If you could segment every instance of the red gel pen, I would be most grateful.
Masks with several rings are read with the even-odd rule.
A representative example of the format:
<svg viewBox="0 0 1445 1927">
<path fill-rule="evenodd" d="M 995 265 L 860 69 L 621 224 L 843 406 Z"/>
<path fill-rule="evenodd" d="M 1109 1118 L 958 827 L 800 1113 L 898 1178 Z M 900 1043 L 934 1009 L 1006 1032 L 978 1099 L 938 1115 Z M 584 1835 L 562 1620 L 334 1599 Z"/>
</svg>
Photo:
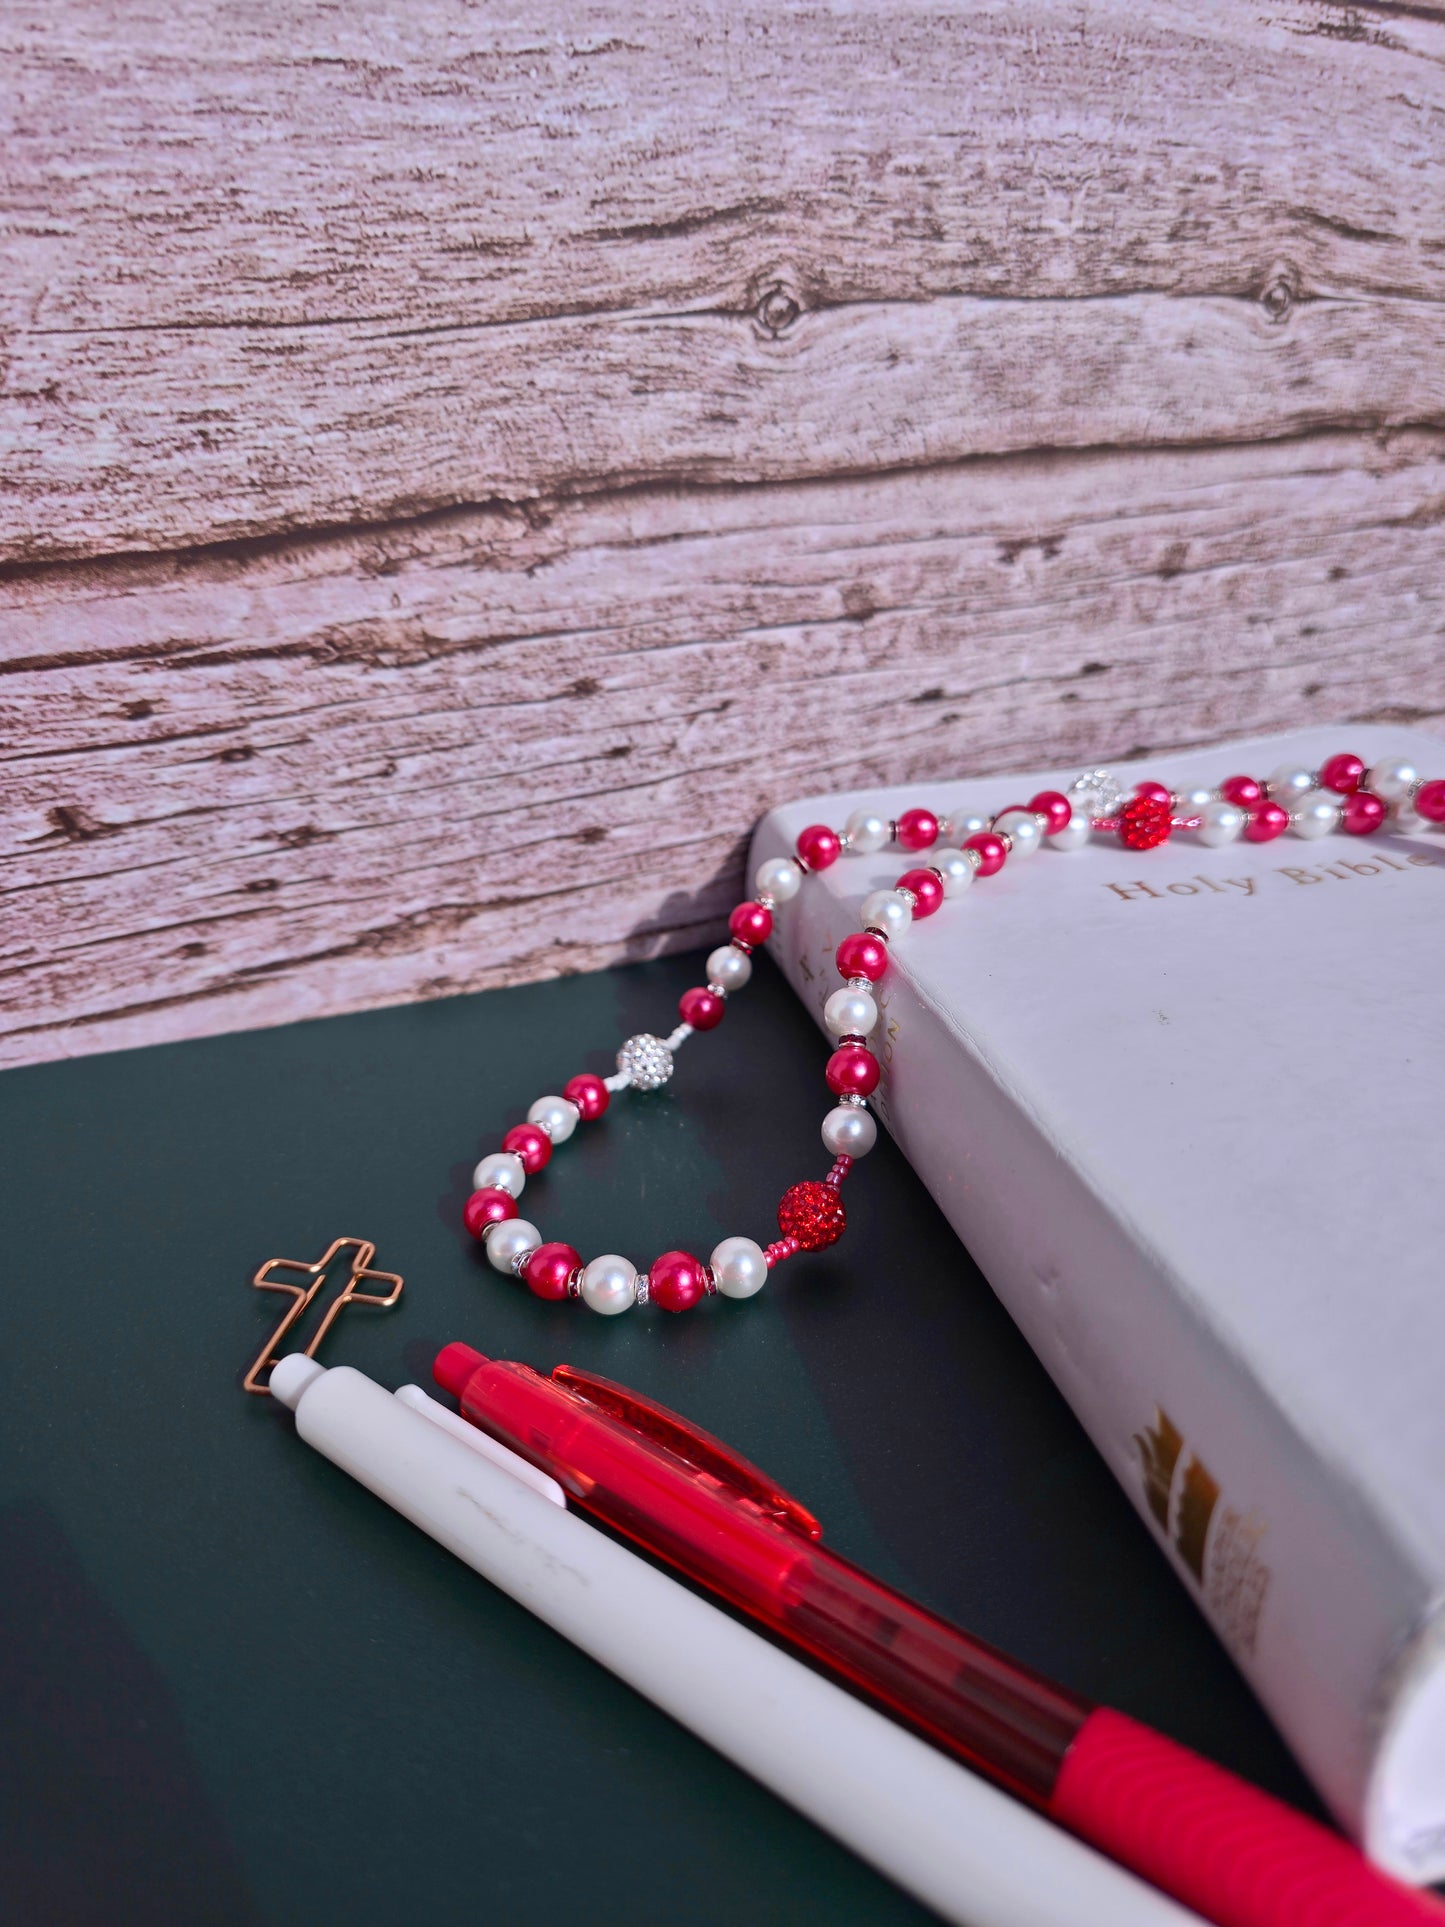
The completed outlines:
<svg viewBox="0 0 1445 1927">
<path fill-rule="evenodd" d="M 767 1627 L 861 1696 L 1221 1927 L 1392 1927 L 1392 1923 L 1445 1923 L 1445 1907 L 1379 1873 L 1346 1840 L 1142 1724 L 1078 1697 L 906 1599 L 822 1547 L 818 1521 L 755 1467 L 675 1413 L 605 1379 L 559 1365 L 549 1379 L 520 1363 L 489 1360 L 465 1344 L 449 1344 L 434 1361 L 437 1384 L 458 1397 L 465 1417 L 554 1477 L 578 1506 Z"/>
</svg>

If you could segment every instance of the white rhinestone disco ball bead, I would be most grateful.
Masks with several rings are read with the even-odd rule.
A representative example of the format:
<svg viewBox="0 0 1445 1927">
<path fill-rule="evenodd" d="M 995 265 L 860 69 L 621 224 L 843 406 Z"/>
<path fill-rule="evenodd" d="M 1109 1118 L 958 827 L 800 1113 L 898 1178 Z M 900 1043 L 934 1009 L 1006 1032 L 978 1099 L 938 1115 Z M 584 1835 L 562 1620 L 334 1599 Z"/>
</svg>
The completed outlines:
<svg viewBox="0 0 1445 1927">
<path fill-rule="evenodd" d="M 673 1056 L 666 1043 L 655 1035 L 639 1034 L 627 1039 L 616 1055 L 618 1070 L 627 1074 L 633 1087 L 641 1091 L 653 1090 L 666 1085 L 673 1073 Z"/>
</svg>

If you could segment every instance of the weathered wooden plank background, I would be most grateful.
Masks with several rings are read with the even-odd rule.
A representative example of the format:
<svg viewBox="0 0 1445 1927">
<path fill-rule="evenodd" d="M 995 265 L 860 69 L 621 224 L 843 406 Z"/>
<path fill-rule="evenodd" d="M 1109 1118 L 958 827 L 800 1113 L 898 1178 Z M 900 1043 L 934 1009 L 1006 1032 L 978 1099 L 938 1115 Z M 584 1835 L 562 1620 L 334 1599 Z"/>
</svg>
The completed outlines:
<svg viewBox="0 0 1445 1927">
<path fill-rule="evenodd" d="M 0 16 L 0 543 L 4 744 L 0 1061 L 17 1061 L 458 990 L 705 939 L 734 886 L 747 826 L 770 800 L 811 786 L 1116 753 L 1335 714 L 1445 719 L 1445 12 L 1431 5 L 1027 4 L 472 6 L 63 4 Z"/>
</svg>

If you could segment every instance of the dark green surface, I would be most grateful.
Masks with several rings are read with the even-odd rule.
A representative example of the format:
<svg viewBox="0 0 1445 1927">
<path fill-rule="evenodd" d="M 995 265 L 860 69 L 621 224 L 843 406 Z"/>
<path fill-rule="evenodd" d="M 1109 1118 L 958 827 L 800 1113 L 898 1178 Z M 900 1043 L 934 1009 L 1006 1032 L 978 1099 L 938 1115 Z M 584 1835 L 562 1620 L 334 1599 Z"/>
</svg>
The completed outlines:
<svg viewBox="0 0 1445 1927">
<path fill-rule="evenodd" d="M 366 1235 L 408 1284 L 397 1311 L 348 1313 L 327 1352 L 392 1384 L 427 1377 L 435 1348 L 460 1337 L 497 1356 L 596 1368 L 676 1406 L 763 1464 L 819 1513 L 834 1547 L 1083 1692 L 1111 1702 L 1306 1804 L 1300 1777 L 1135 1515 L 917 1181 L 886 1141 L 849 1182 L 850 1233 L 834 1252 L 788 1265 L 756 1301 L 603 1321 L 576 1305 L 544 1306 L 485 1266 L 458 1222 L 471 1164 L 532 1101 L 578 1068 L 609 1069 L 615 1043 L 637 1028 L 665 1032 L 697 961 L 680 959 L 552 984 L 7 1074 L 0 1082 L 7 1313 L 0 1377 L 0 1907 L 6 1921 L 388 1922 L 455 1915 L 489 1923 L 648 1922 L 923 1921 L 920 1909 L 297 1442 L 286 1414 L 237 1386 L 280 1301 L 249 1289 L 249 1274 L 269 1255 L 315 1258 L 334 1234 Z M 717 1036 L 690 1042 L 667 1092 L 626 1099 L 560 1151 L 525 1199 L 545 1235 L 645 1259 L 674 1244 L 705 1254 L 728 1231 L 767 1239 L 781 1189 L 822 1171 L 823 1041 L 766 963 Z"/>
</svg>

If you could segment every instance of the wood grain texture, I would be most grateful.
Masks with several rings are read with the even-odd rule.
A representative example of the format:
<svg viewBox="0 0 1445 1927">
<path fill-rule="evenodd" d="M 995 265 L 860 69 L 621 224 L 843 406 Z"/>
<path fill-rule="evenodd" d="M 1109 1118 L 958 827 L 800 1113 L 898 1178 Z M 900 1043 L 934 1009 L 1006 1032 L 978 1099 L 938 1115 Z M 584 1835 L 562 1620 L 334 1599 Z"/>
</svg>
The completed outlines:
<svg viewBox="0 0 1445 1927">
<path fill-rule="evenodd" d="M 70 1 L 0 19 L 11 106 L 3 141 L 0 434 L 9 489 L 0 554 L 27 559 L 165 547 L 645 482 L 803 479 L 1035 448 L 1179 444 L 1445 421 L 1445 22 L 1432 7 L 1190 0 L 1156 11 L 1122 0 L 899 4 L 532 5 L 516 10 L 425 0 L 408 7 Z"/>
<path fill-rule="evenodd" d="M 516 511 L 456 511 L 396 528 L 239 554 L 57 569 L 5 588 L 12 734 L 3 787 L 8 887 L 0 1015 L 10 1059 L 230 1028 L 581 968 L 710 937 L 735 896 L 746 829 L 772 799 L 844 782 L 899 779 L 1130 751 L 1369 708 L 1401 719 L 1445 714 L 1440 527 L 1445 515 L 1445 436 L 1422 432 L 1390 443 L 1343 435 L 1216 451 L 1010 458 L 872 479 L 727 491 L 637 491 Z"/>
</svg>

